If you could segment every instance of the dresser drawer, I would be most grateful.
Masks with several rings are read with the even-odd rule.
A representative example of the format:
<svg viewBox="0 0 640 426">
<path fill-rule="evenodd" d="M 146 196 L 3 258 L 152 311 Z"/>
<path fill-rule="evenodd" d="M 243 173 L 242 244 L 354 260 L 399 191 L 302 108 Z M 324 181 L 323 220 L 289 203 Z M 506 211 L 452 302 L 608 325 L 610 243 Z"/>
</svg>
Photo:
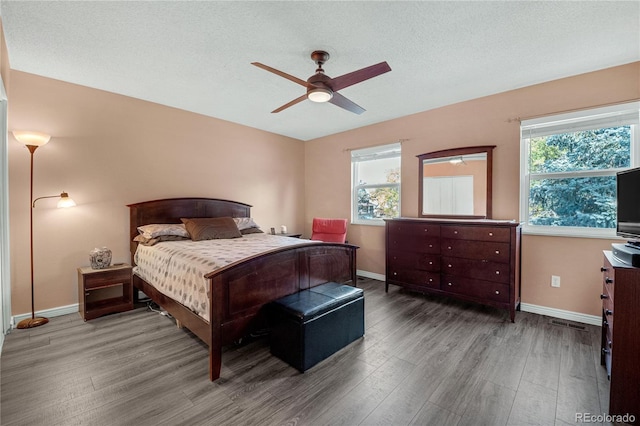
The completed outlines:
<svg viewBox="0 0 640 426">
<path fill-rule="evenodd" d="M 432 272 L 416 270 L 404 269 L 388 268 L 387 273 L 387 280 L 391 282 L 398 281 L 398 282 L 407 283 L 416 286 L 436 289 L 440 288 L 440 272 Z"/>
<path fill-rule="evenodd" d="M 493 262 L 510 263 L 510 243 L 489 242 L 448 239 L 441 239 L 441 253 L 443 256 L 458 257 Z"/>
<path fill-rule="evenodd" d="M 424 234 L 415 234 L 413 235 L 390 235 L 388 242 L 388 249 L 395 252 L 412 252 L 423 253 L 438 254 L 440 251 L 440 246 L 439 237 L 434 237 Z"/>
<path fill-rule="evenodd" d="M 389 235 L 420 235 L 438 237 L 440 236 L 440 230 L 441 226 L 437 224 L 414 222 L 395 221 L 391 221 L 386 224 L 388 229 Z"/>
<path fill-rule="evenodd" d="M 396 269 L 413 269 L 436 272 L 440 270 L 440 257 L 436 254 L 393 251 L 388 254 L 387 262 L 389 266 Z"/>
<path fill-rule="evenodd" d="M 443 275 L 441 286 L 441 290 L 445 292 L 464 295 L 486 300 L 503 303 L 509 303 L 509 285 L 463 277 L 448 275 Z"/>
<path fill-rule="evenodd" d="M 482 280 L 508 284 L 510 283 L 510 267 L 509 263 L 488 262 L 486 261 L 452 257 L 442 257 L 441 269 L 443 273 L 453 275 L 480 279 Z"/>
<path fill-rule="evenodd" d="M 602 283 L 603 281 L 603 289 L 602 294 L 607 295 L 612 302 L 614 299 L 615 277 L 614 271 L 612 267 L 604 268 Z"/>
<path fill-rule="evenodd" d="M 495 227 L 463 226 L 441 226 L 441 235 L 443 238 L 454 239 L 475 240 L 480 241 L 510 242 L 510 228 Z"/>
<path fill-rule="evenodd" d="M 604 314 L 604 309 L 603 311 L 603 328 L 607 337 L 608 341 L 612 341 L 613 331 L 613 327 L 609 317 L 608 319 Z"/>
<path fill-rule="evenodd" d="M 614 304 L 612 300 L 608 298 L 607 299 L 603 299 L 603 313 L 605 320 L 608 324 L 608 325 L 612 331 L 613 330 L 614 312 Z"/>
<path fill-rule="evenodd" d="M 607 372 L 608 377 L 612 376 L 611 375 L 611 364 L 613 349 L 613 340 L 610 327 L 606 331 L 606 339 L 604 343 L 604 347 L 602 348 L 603 356 L 604 354 L 605 365 Z"/>
</svg>

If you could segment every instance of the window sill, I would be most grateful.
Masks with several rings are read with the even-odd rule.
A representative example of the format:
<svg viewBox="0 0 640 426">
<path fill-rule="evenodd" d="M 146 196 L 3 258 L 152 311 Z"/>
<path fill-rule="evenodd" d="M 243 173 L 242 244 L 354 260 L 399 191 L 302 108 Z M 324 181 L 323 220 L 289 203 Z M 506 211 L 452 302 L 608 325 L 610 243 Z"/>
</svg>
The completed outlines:
<svg viewBox="0 0 640 426">
<path fill-rule="evenodd" d="M 385 224 L 384 220 L 380 219 L 381 220 L 352 220 L 350 224 L 353 225 L 359 225 L 378 226 L 385 226 Z"/>
<path fill-rule="evenodd" d="M 531 235 L 542 236 L 559 237 L 582 238 L 617 240 L 624 240 L 620 237 L 616 236 L 615 230 L 609 229 L 574 228 L 560 227 L 536 227 L 523 225 L 522 230 L 522 235 Z"/>
</svg>

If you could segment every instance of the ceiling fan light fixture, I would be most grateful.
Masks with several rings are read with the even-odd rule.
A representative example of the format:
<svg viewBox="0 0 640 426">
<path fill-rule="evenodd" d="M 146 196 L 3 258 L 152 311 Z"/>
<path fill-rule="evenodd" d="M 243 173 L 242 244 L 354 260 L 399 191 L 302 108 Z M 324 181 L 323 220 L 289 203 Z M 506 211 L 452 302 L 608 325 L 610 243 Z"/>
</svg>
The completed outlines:
<svg viewBox="0 0 640 426">
<path fill-rule="evenodd" d="M 330 90 L 325 88 L 315 88 L 310 90 L 309 90 L 307 94 L 307 98 L 311 101 L 319 103 L 326 102 L 332 99 L 334 93 Z"/>
</svg>

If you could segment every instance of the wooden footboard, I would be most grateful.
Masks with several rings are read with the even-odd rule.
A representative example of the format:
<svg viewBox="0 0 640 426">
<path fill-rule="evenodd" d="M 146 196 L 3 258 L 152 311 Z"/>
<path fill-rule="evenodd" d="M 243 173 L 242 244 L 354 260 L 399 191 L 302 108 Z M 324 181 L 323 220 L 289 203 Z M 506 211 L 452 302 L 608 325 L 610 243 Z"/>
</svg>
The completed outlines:
<svg viewBox="0 0 640 426">
<path fill-rule="evenodd" d="M 318 243 L 312 245 L 296 246 L 276 250 L 227 267 L 209 274 L 211 292 L 210 315 L 211 320 L 210 335 L 210 365 L 209 372 L 210 380 L 215 380 L 220 376 L 221 360 L 221 348 L 246 335 L 253 330 L 267 328 L 266 316 L 263 307 L 269 302 L 292 293 L 331 281 L 355 285 L 356 281 L 355 256 L 357 247 L 351 245 Z"/>
</svg>

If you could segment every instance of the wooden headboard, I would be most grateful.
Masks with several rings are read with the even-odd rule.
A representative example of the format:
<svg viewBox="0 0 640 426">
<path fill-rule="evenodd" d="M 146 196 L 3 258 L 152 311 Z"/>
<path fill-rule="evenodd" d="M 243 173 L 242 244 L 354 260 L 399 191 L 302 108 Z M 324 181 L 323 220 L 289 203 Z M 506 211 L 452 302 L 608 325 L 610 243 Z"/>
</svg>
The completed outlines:
<svg viewBox="0 0 640 426">
<path fill-rule="evenodd" d="M 139 234 L 137 228 L 143 225 L 152 224 L 181 223 L 180 218 L 225 217 L 250 217 L 251 205 L 228 200 L 205 198 L 170 198 L 143 202 L 128 205 L 130 212 L 130 226 L 131 260 L 133 265 L 133 257 L 138 244 L 132 240 Z"/>
</svg>

